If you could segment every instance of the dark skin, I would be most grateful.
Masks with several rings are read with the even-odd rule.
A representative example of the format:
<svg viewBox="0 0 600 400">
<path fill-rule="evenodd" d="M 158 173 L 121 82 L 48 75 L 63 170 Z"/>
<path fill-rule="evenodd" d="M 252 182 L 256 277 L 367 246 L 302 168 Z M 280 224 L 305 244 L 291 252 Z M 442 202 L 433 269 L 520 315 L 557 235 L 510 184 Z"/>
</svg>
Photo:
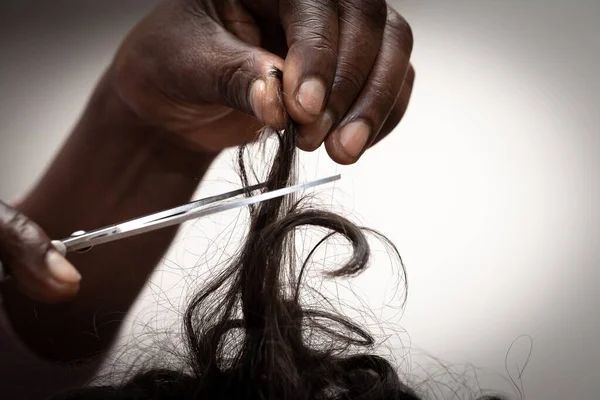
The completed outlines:
<svg viewBox="0 0 600 400">
<path fill-rule="evenodd" d="M 86 254 L 69 254 L 68 262 L 50 249 L 49 238 L 63 238 L 80 229 L 92 229 L 188 202 L 211 163 L 223 149 L 254 140 L 259 129 L 265 125 L 283 127 L 287 117 L 300 123 L 300 149 L 312 151 L 324 144 L 331 159 L 339 164 L 354 164 L 368 147 L 382 139 L 396 127 L 407 109 L 415 73 L 409 62 L 413 39 L 408 24 L 382 0 L 171 0 L 160 3 L 128 36 L 101 80 L 77 127 L 33 190 L 15 208 L 0 203 L 0 257 L 13 277 L 1 286 L 5 307 L 17 333 L 29 347 L 41 357 L 53 360 L 69 361 L 96 355 L 98 360 L 108 350 L 125 316 L 175 235 L 176 229 L 166 229 L 102 246 Z M 283 84 L 271 73 L 275 67 L 283 70 Z"/>
</svg>

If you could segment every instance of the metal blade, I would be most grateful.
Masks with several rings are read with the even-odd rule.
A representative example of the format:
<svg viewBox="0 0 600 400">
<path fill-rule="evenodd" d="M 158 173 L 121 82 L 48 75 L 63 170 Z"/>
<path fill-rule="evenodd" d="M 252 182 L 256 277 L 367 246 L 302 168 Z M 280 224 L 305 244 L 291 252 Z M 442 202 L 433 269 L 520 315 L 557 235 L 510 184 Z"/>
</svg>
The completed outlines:
<svg viewBox="0 0 600 400">
<path fill-rule="evenodd" d="M 244 193 L 243 189 L 212 197 L 140 218 L 75 236 L 61 240 L 67 251 L 75 251 L 90 248 L 97 245 L 110 242 L 148 232 L 183 223 L 189 220 L 206 216 L 262 202 L 310 188 L 340 180 L 340 174 L 310 182 L 283 188 L 249 197 L 224 201 L 223 200 L 234 196 L 238 196 Z M 265 185 L 261 184 L 251 188 L 257 189 Z"/>
</svg>

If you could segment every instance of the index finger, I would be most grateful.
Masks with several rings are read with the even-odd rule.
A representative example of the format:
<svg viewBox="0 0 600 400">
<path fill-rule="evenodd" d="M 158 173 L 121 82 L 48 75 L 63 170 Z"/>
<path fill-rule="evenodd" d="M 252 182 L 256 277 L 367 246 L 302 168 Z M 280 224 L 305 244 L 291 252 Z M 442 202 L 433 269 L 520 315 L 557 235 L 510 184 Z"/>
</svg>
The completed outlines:
<svg viewBox="0 0 600 400">
<path fill-rule="evenodd" d="M 335 76 L 338 54 L 338 11 L 337 0 L 243 0 L 245 6 L 253 12 L 270 20 L 279 22 L 284 29 L 288 50 L 283 70 L 283 88 L 285 107 L 292 119 L 301 124 L 306 124 L 316 121 L 326 103 Z"/>
<path fill-rule="evenodd" d="M 285 105 L 288 112 L 293 119 L 302 124 L 314 122 L 321 113 L 325 105 L 335 77 L 338 54 L 338 11 L 337 2 L 333 0 L 280 0 L 280 17 L 284 29 L 289 50 L 284 64 L 283 87 Z"/>
</svg>

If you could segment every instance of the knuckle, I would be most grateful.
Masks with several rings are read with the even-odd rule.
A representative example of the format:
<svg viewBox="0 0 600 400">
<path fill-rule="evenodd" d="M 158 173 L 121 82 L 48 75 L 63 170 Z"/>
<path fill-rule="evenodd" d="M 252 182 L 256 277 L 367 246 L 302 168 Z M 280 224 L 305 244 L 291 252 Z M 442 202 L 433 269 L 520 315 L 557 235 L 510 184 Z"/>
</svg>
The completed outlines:
<svg viewBox="0 0 600 400">
<path fill-rule="evenodd" d="M 333 39 L 335 35 L 329 35 L 325 30 L 311 29 L 310 27 L 315 24 L 310 23 L 310 19 L 301 22 L 302 28 L 295 29 L 302 32 L 299 36 L 295 44 L 323 53 L 326 56 L 336 56 L 336 52 L 335 49 L 337 46 Z"/>
<path fill-rule="evenodd" d="M 12 242 L 21 242 L 34 236 L 35 234 L 31 221 L 23 214 L 19 211 L 11 207 L 7 207 L 3 209 L 1 224 L 2 226 L 2 231 L 3 241 Z"/>
<path fill-rule="evenodd" d="M 394 90 L 394 86 L 389 83 L 382 80 L 375 80 L 373 83 L 375 97 L 379 99 L 378 104 L 384 104 L 387 106 L 394 104 L 398 96 L 398 92 Z"/>
<path fill-rule="evenodd" d="M 382 28 L 385 26 L 388 9 L 387 4 L 385 0 L 353 0 L 349 1 L 345 1 L 343 5 L 346 12 L 363 16 L 368 22 L 376 27 Z"/>
<path fill-rule="evenodd" d="M 11 221 L 15 218 L 15 214 L 19 213 L 18 212 L 17 210 L 5 203 L 1 201 L 0 202 L 0 227 L 4 228 L 5 227 L 10 225 Z"/>
<path fill-rule="evenodd" d="M 37 225 L 26 216 L 17 210 L 4 205 L 0 210 L 0 252 L 9 264 L 13 265 L 17 263 L 37 266 L 38 260 L 42 258 L 49 246 L 44 233 Z"/>
<path fill-rule="evenodd" d="M 290 4 L 291 14 L 292 18 L 296 17 L 297 18 L 301 16 L 304 20 L 308 17 L 314 17 L 315 21 L 319 25 L 323 25 L 324 17 L 325 16 L 333 15 L 338 13 L 338 2 L 335 0 L 312 0 L 308 1 L 304 0 L 297 0 L 293 1 L 287 0 Z"/>
<path fill-rule="evenodd" d="M 216 82 L 217 88 L 217 92 L 222 94 L 225 105 L 247 113 L 253 113 L 248 99 L 250 86 L 253 78 L 251 72 L 254 68 L 255 61 L 254 57 L 246 55 L 238 55 L 230 58 L 227 63 L 222 65 L 220 74 Z"/>
<path fill-rule="evenodd" d="M 179 2 L 179 6 L 186 12 L 193 16 L 202 18 L 207 16 L 205 6 L 201 0 L 183 0 L 185 1 Z"/>
<path fill-rule="evenodd" d="M 301 2 L 312 8 L 317 12 L 321 13 L 330 12 L 337 12 L 338 5 L 337 1 L 329 0 L 312 0 L 308 2 Z"/>
<path fill-rule="evenodd" d="M 27 233 L 29 225 L 29 221 L 23 214 L 18 211 L 14 210 L 8 221 L 9 226 L 12 230 L 20 235 Z"/>
<path fill-rule="evenodd" d="M 15 237 L 22 242 L 30 244 L 35 244 L 40 242 L 40 237 L 39 230 L 35 224 L 31 221 L 24 215 L 20 212 L 16 211 L 13 215 L 9 223 L 12 231 Z"/>
<path fill-rule="evenodd" d="M 391 8 L 390 7 L 387 16 L 387 27 L 398 42 L 399 41 L 403 50 L 408 53 L 412 52 L 414 41 L 413 32 L 411 27 L 409 24 L 401 15 Z"/>
<path fill-rule="evenodd" d="M 362 88 L 364 80 L 364 73 L 358 66 L 353 63 L 345 61 L 341 61 L 338 65 L 338 75 L 337 75 L 333 85 L 333 89 L 334 93 L 339 93 L 343 95 L 351 93 L 357 94 Z"/>
</svg>

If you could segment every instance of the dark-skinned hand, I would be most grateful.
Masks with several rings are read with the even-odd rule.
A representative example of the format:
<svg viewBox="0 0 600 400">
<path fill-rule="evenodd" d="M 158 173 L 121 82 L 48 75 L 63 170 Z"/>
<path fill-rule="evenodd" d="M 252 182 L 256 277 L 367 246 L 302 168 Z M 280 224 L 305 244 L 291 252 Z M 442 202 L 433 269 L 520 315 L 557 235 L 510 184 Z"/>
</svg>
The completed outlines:
<svg viewBox="0 0 600 400">
<path fill-rule="evenodd" d="M 113 77 L 119 94 L 144 122 L 161 126 L 195 148 L 215 152 L 253 139 L 263 125 L 284 127 L 287 114 L 300 125 L 299 148 L 315 151 L 324 141 L 329 156 L 338 164 L 354 163 L 368 147 L 388 134 L 400 121 L 407 107 L 414 79 L 414 71 L 409 63 L 412 46 L 411 29 L 402 17 L 383 0 L 168 0 L 163 2 L 131 32 L 116 57 Z M 281 83 L 272 72 L 275 67 L 283 71 L 283 103 L 280 98 Z"/>
<path fill-rule="evenodd" d="M 33 300 L 48 302 L 58 302 L 70 299 L 76 295 L 79 289 L 81 277 L 77 270 L 55 249 L 47 235 L 38 225 L 14 208 L 0 201 L 0 261 L 2 268 L 0 279 L 10 276 L 10 279 L 14 279 L 20 290 Z"/>
</svg>

